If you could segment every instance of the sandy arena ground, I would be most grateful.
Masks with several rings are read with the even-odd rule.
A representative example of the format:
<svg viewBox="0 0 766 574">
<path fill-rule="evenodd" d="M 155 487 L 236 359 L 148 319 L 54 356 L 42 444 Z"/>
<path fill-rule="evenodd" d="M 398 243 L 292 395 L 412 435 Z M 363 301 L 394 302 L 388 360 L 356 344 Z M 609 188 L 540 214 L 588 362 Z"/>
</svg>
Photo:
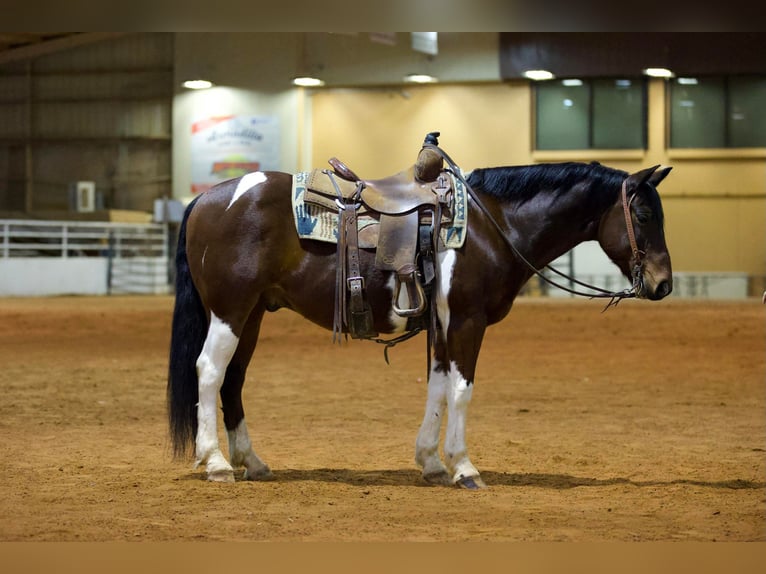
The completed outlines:
<svg viewBox="0 0 766 574">
<path fill-rule="evenodd" d="M 0 299 L 0 432 L 0 541 L 480 541 L 766 541 L 766 307 L 759 302 L 627 301 L 601 315 L 602 302 L 519 300 L 510 315 L 486 334 L 468 424 L 469 453 L 490 488 L 479 492 L 424 485 L 413 460 L 415 440 L 426 394 L 424 335 L 391 349 L 391 366 L 384 363 L 381 345 L 356 341 L 333 347 L 330 335 L 287 310 L 267 316 L 245 388 L 245 406 L 256 449 L 276 473 L 274 483 L 209 484 L 190 461 L 173 461 L 168 454 L 164 402 L 172 297 L 65 297 L 46 299 Z"/>
</svg>

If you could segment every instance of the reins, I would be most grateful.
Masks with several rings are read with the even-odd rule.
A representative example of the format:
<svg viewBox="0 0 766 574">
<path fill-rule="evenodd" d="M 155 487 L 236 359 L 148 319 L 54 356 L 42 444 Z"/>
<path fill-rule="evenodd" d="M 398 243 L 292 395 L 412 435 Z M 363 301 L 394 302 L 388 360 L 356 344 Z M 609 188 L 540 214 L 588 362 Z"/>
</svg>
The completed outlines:
<svg viewBox="0 0 766 574">
<path fill-rule="evenodd" d="M 635 298 L 643 286 L 641 274 L 644 253 L 637 248 L 630 209 L 630 202 L 627 198 L 626 179 L 622 185 L 621 196 L 629 240 L 635 261 L 632 271 L 633 284 L 631 288 L 620 291 L 612 291 L 588 284 L 566 274 L 549 265 L 539 269 L 534 266 L 523 256 L 478 197 L 475 192 L 462 175 L 462 171 L 454 162 L 446 152 L 436 145 L 427 143 L 422 146 L 431 149 L 443 157 L 449 167 L 449 171 L 465 185 L 469 195 L 516 256 L 520 260 L 536 275 L 549 284 L 568 293 L 589 298 L 607 298 L 611 299 L 604 310 L 617 305 L 622 299 Z M 571 288 L 554 281 L 541 272 L 544 268 L 566 279 L 573 283 L 596 292 L 588 293 Z"/>
</svg>

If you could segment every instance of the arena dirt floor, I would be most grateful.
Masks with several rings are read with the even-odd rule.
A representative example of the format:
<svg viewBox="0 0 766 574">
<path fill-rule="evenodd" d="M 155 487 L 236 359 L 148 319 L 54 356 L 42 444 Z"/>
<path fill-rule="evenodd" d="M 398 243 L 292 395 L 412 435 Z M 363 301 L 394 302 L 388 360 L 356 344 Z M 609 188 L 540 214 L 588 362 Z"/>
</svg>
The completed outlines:
<svg viewBox="0 0 766 574">
<path fill-rule="evenodd" d="M 190 461 L 175 461 L 169 456 L 165 417 L 165 388 L 172 301 L 171 296 L 0 299 L 0 489 L 0 541 L 766 541 L 766 307 L 758 301 L 705 303 L 670 300 L 657 303 L 626 301 L 602 314 L 603 302 L 520 299 L 504 322 L 491 328 L 485 337 L 467 429 L 469 452 L 490 488 L 479 492 L 424 485 L 413 460 L 414 444 L 426 397 L 424 335 L 395 347 L 386 366 L 381 346 L 355 340 L 341 346 L 331 344 L 331 335 L 287 310 L 267 316 L 245 389 L 245 406 L 256 449 L 277 475 L 274 482 L 209 484 Z"/>
</svg>

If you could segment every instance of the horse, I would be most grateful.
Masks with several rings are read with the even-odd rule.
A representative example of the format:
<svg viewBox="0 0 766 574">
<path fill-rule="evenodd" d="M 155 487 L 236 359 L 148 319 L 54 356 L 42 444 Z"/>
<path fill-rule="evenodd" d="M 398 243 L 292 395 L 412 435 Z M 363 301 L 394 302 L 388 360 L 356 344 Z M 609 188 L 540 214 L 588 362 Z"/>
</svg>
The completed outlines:
<svg viewBox="0 0 766 574">
<path fill-rule="evenodd" d="M 469 457 L 465 437 L 467 410 L 472 397 L 477 361 L 485 329 L 506 317 L 523 286 L 541 268 L 584 241 L 598 241 L 603 251 L 634 285 L 631 296 L 660 301 L 672 291 L 672 269 L 664 234 L 664 213 L 657 187 L 673 168 L 659 165 L 631 173 L 596 163 L 565 162 L 533 165 L 478 168 L 464 179 L 470 191 L 465 241 L 459 249 L 439 249 L 434 256 L 438 272 L 431 298 L 435 319 L 428 357 L 428 376 L 424 415 L 415 442 L 415 460 L 426 483 L 478 489 L 487 487 Z M 234 482 L 234 468 L 244 467 L 243 480 L 274 480 L 270 467 L 256 454 L 247 429 L 241 394 L 264 314 L 286 307 L 328 330 L 333 328 L 337 257 L 335 245 L 298 237 L 292 218 L 292 174 L 266 170 L 223 182 L 195 198 L 186 209 L 177 235 L 175 304 L 172 321 L 167 394 L 169 429 L 174 456 L 188 457 L 191 450 L 211 481 Z M 359 261 L 377 332 L 394 335 L 405 332 L 407 321 L 392 312 L 393 272 L 376 269 L 374 250 L 359 249 Z M 217 398 L 220 394 L 230 460 L 222 454 L 217 433 Z M 446 433 L 440 456 L 440 431 L 446 417 Z"/>
</svg>

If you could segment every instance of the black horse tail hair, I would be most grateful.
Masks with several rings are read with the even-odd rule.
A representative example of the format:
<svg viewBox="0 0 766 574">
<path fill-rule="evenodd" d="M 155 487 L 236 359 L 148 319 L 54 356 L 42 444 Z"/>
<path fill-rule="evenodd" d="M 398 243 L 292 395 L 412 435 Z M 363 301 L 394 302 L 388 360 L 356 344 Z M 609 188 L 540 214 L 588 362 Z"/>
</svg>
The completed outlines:
<svg viewBox="0 0 766 574">
<path fill-rule="evenodd" d="M 186 234 L 187 220 L 198 198 L 194 199 L 186 209 L 180 226 L 176 256 L 175 304 L 172 321 L 167 392 L 167 402 L 169 429 L 174 458 L 185 458 L 193 449 L 197 426 L 198 381 L 196 367 L 196 362 L 204 343 L 208 327 L 208 320 L 198 292 L 193 283 L 189 268 L 186 250 Z"/>
</svg>

